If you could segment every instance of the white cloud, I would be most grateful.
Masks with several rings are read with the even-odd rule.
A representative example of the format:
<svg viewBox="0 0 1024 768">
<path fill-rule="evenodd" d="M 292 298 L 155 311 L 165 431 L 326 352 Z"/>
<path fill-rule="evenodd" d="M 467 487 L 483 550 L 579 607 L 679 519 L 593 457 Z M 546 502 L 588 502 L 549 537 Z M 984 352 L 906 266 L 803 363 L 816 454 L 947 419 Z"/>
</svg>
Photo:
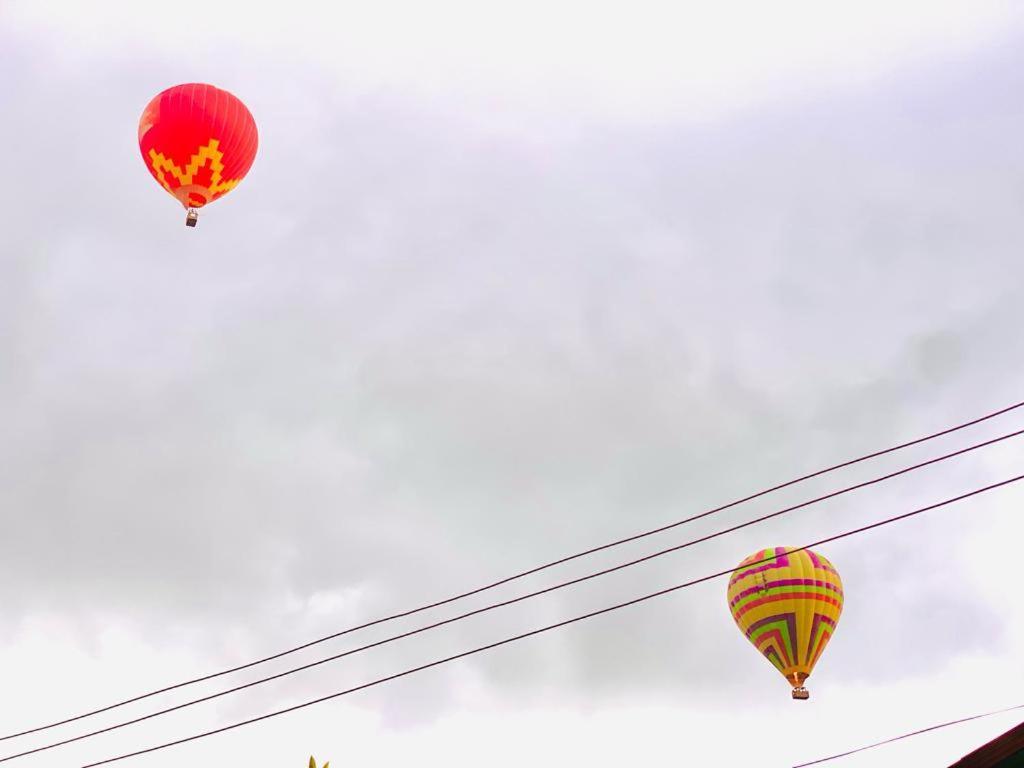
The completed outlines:
<svg viewBox="0 0 1024 768">
<path fill-rule="evenodd" d="M 235 2 L 213 2 L 171 13 L 140 13 L 137 4 L 119 0 L 82 5 L 72 2 L 14 1 L 4 10 L 8 23 L 75 60 L 113 56 L 126 63 L 136 58 L 169 60 L 180 72 L 179 79 L 239 77 L 249 68 L 299 61 L 325 66 L 343 89 L 392 91 L 434 100 L 464 102 L 477 110 L 496 110 L 504 121 L 524 110 L 536 116 L 595 111 L 622 119 L 703 119 L 749 105 L 831 85 L 866 84 L 895 71 L 936 58 L 960 57 L 983 45 L 998 42 L 1009 26 L 1021 19 L 1019 5 L 1005 0 L 963 0 L 837 3 L 790 0 L 768 4 L 753 2 L 585 2 L 574 0 L 555 2 L 478 3 L 461 0 L 362 3 L 292 2 L 286 6 Z"/>
</svg>

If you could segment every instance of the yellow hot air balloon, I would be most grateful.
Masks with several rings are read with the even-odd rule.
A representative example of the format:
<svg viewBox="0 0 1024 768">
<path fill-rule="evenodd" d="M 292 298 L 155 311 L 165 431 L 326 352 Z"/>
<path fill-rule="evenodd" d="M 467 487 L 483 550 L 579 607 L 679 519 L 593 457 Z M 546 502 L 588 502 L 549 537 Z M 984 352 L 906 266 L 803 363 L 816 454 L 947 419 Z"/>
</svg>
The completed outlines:
<svg viewBox="0 0 1024 768">
<path fill-rule="evenodd" d="M 759 550 L 742 561 L 730 578 L 727 595 L 730 610 L 738 627 L 753 644 L 782 674 L 793 686 L 793 699 L 807 699 L 810 695 L 803 685 L 833 634 L 841 614 L 843 603 L 842 583 L 837 571 L 827 559 L 810 550 L 793 551 L 783 547 Z"/>
</svg>

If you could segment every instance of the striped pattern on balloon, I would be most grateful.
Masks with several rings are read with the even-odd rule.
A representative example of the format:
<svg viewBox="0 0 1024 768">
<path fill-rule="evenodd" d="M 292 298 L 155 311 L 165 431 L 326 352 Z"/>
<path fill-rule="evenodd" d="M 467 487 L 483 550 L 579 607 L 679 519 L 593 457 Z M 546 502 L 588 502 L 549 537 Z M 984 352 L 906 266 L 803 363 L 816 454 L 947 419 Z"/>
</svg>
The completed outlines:
<svg viewBox="0 0 1024 768">
<path fill-rule="evenodd" d="M 826 558 L 810 550 L 791 551 L 783 546 L 758 551 L 743 560 L 733 573 L 728 584 L 727 597 L 731 614 L 738 627 L 756 648 L 791 684 L 795 699 L 809 698 L 804 683 L 811 673 L 836 629 L 843 608 L 843 587 L 838 571 Z"/>
</svg>

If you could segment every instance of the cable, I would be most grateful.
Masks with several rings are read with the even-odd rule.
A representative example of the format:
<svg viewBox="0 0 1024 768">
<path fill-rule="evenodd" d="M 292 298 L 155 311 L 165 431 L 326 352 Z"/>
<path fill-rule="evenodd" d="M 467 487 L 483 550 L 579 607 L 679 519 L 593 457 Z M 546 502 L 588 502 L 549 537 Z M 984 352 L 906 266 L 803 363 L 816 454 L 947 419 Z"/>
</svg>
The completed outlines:
<svg viewBox="0 0 1024 768">
<path fill-rule="evenodd" d="M 0 737 L 3 741 L 43 731 L 93 716 L 167 692 L 203 682 L 266 663 L 354 632 L 439 607 L 490 590 L 525 577 L 586 556 L 663 532 L 723 511 L 805 481 L 968 428 L 1024 407 L 1022 401 L 955 426 L 884 449 L 857 457 L 779 484 L 693 516 L 666 525 L 566 556 L 474 589 L 431 603 L 366 622 L 253 661 L 149 691 L 96 709 L 47 724 Z"/>
<path fill-rule="evenodd" d="M 1020 709 L 1024 709 L 1024 703 L 1002 709 L 958 719 L 908 733 L 848 751 L 797 765 L 792 768 L 805 768 L 834 760 L 919 735 L 939 729 Z"/>
<path fill-rule="evenodd" d="M 735 565 L 727 569 L 630 600 L 587 613 L 415 667 L 350 688 L 266 714 L 169 742 L 87 764 L 81 768 L 94 768 L 193 741 L 309 707 L 422 671 L 524 639 L 646 601 L 733 573 Z M 856 535 L 948 505 L 1024 479 L 1023 474 L 905 513 L 863 526 L 785 551 L 787 555 Z M 777 557 L 773 555 L 748 564 L 752 566 L 773 561 Z"/>
<path fill-rule="evenodd" d="M 99 729 L 1 758 L 0 763 L 45 751 L 126 727 L 176 711 L 266 683 L 340 659 L 481 614 L 621 570 L 719 537 L 824 501 L 967 453 L 1024 434 L 1024 429 L 1014 432 L 856 484 L 730 527 L 639 558 L 507 600 L 486 606 L 293 668 L 259 679 Z"/>
</svg>

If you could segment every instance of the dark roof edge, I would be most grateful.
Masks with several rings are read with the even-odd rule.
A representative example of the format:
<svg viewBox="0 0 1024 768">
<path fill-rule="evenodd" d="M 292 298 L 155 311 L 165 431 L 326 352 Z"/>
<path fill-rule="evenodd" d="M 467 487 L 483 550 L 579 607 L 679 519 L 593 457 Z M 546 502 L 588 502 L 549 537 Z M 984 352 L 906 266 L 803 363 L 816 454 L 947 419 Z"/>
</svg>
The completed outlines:
<svg viewBox="0 0 1024 768">
<path fill-rule="evenodd" d="M 999 762 L 1024 749 L 1024 721 L 1020 724 L 977 749 L 950 766 L 948 768 L 997 768 Z"/>
</svg>

